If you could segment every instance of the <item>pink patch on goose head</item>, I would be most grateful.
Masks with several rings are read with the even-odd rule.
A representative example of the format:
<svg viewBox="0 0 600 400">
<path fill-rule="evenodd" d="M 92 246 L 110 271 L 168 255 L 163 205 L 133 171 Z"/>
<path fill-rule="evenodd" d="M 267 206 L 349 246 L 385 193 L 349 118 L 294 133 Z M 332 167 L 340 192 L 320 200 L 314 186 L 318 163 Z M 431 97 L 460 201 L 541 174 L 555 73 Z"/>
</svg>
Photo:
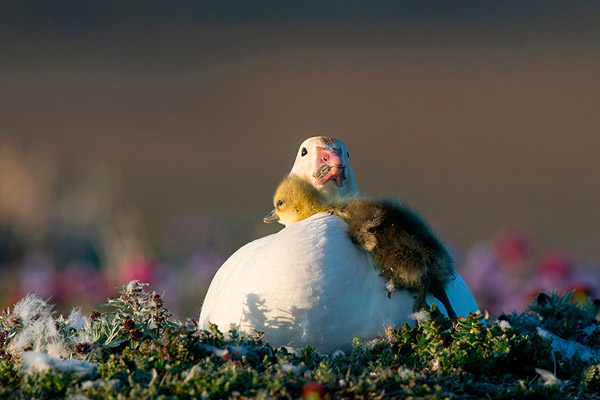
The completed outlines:
<svg viewBox="0 0 600 400">
<path fill-rule="evenodd" d="M 338 187 L 342 186 L 343 182 L 346 178 L 345 171 L 346 166 L 344 163 L 342 154 L 342 149 L 338 147 L 317 147 L 317 158 L 319 166 L 313 175 L 316 179 L 316 184 L 321 185 L 330 180 L 335 181 Z"/>
</svg>

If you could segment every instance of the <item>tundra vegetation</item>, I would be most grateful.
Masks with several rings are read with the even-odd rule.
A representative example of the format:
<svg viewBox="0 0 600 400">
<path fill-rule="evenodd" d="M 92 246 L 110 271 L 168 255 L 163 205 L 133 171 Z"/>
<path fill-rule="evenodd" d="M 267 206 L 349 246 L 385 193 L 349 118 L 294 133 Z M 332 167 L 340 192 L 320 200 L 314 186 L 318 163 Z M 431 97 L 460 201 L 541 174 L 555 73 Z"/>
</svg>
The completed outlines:
<svg viewBox="0 0 600 400">
<path fill-rule="evenodd" d="M 0 398 L 77 398 L 81 399 L 170 398 L 367 398 L 480 399 L 546 398 L 577 399 L 597 398 L 600 387 L 600 300 L 578 303 L 572 301 L 572 295 L 539 294 L 524 312 L 494 317 L 478 313 L 463 317 L 452 327 L 436 307 L 417 313 L 415 326 L 390 327 L 383 336 L 369 341 L 355 339 L 350 350 L 329 355 L 319 354 L 312 346 L 296 351 L 271 348 L 262 332 L 245 338 L 232 329 L 226 334 L 213 325 L 207 330 L 199 330 L 195 320 L 175 321 L 165 306 L 162 295 L 146 289 L 145 284 L 134 281 L 120 288 L 120 296 L 107 302 L 102 312 L 94 311 L 88 317 L 75 310 L 68 317 L 56 316 L 48 302 L 30 294 L 0 316 Z"/>
</svg>

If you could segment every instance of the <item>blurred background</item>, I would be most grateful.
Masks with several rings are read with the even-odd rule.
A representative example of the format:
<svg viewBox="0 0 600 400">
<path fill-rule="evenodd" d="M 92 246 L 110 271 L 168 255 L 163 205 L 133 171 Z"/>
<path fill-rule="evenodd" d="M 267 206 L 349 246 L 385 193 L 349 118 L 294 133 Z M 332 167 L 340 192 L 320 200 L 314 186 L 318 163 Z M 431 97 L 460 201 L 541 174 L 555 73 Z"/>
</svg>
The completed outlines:
<svg viewBox="0 0 600 400">
<path fill-rule="evenodd" d="M 263 222 L 275 186 L 292 165 L 299 143 L 316 134 L 337 137 L 348 143 L 360 192 L 400 197 L 426 215 L 455 253 L 460 271 L 482 308 L 494 313 L 522 309 L 539 290 L 576 290 L 578 300 L 599 296 L 600 254 L 600 6 L 597 2 L 389 1 L 376 2 L 342 1 L 319 2 L 167 1 L 5 0 L 0 3 L 0 306 L 8 307 L 30 291 L 50 299 L 62 313 L 77 305 L 90 312 L 115 293 L 115 287 L 135 278 L 150 282 L 152 289 L 166 292 L 167 307 L 181 318 L 196 317 L 210 280 L 223 261 L 243 244 L 281 229 Z"/>
</svg>

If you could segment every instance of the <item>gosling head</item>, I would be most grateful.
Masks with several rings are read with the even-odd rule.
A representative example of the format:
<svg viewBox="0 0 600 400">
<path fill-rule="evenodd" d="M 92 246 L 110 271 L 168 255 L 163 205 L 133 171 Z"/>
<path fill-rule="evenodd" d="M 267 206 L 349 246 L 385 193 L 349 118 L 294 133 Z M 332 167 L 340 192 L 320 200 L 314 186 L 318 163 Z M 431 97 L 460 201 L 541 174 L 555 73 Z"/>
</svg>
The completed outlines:
<svg viewBox="0 0 600 400">
<path fill-rule="evenodd" d="M 325 211 L 325 198 L 314 186 L 302 179 L 297 177 L 286 177 L 279 185 L 276 190 L 274 197 L 274 204 L 275 208 L 264 218 L 264 223 L 278 222 L 286 226 L 310 217 L 316 213 Z"/>
</svg>

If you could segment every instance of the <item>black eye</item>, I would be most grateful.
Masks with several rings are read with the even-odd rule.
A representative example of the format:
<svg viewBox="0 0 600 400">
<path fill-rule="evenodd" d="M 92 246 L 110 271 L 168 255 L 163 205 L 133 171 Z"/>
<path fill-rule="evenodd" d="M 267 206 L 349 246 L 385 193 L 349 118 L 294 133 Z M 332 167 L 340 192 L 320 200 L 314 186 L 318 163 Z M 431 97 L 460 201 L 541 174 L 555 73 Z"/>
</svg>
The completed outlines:
<svg viewBox="0 0 600 400">
<path fill-rule="evenodd" d="M 348 159 L 350 156 L 348 151 L 347 154 Z"/>
<path fill-rule="evenodd" d="M 281 200 L 280 199 L 277 203 L 278 207 L 279 206 L 283 205 L 283 201 Z"/>
<path fill-rule="evenodd" d="M 307 154 L 307 150 L 306 148 L 302 148 L 301 152 L 301 156 L 303 157 Z"/>
</svg>

